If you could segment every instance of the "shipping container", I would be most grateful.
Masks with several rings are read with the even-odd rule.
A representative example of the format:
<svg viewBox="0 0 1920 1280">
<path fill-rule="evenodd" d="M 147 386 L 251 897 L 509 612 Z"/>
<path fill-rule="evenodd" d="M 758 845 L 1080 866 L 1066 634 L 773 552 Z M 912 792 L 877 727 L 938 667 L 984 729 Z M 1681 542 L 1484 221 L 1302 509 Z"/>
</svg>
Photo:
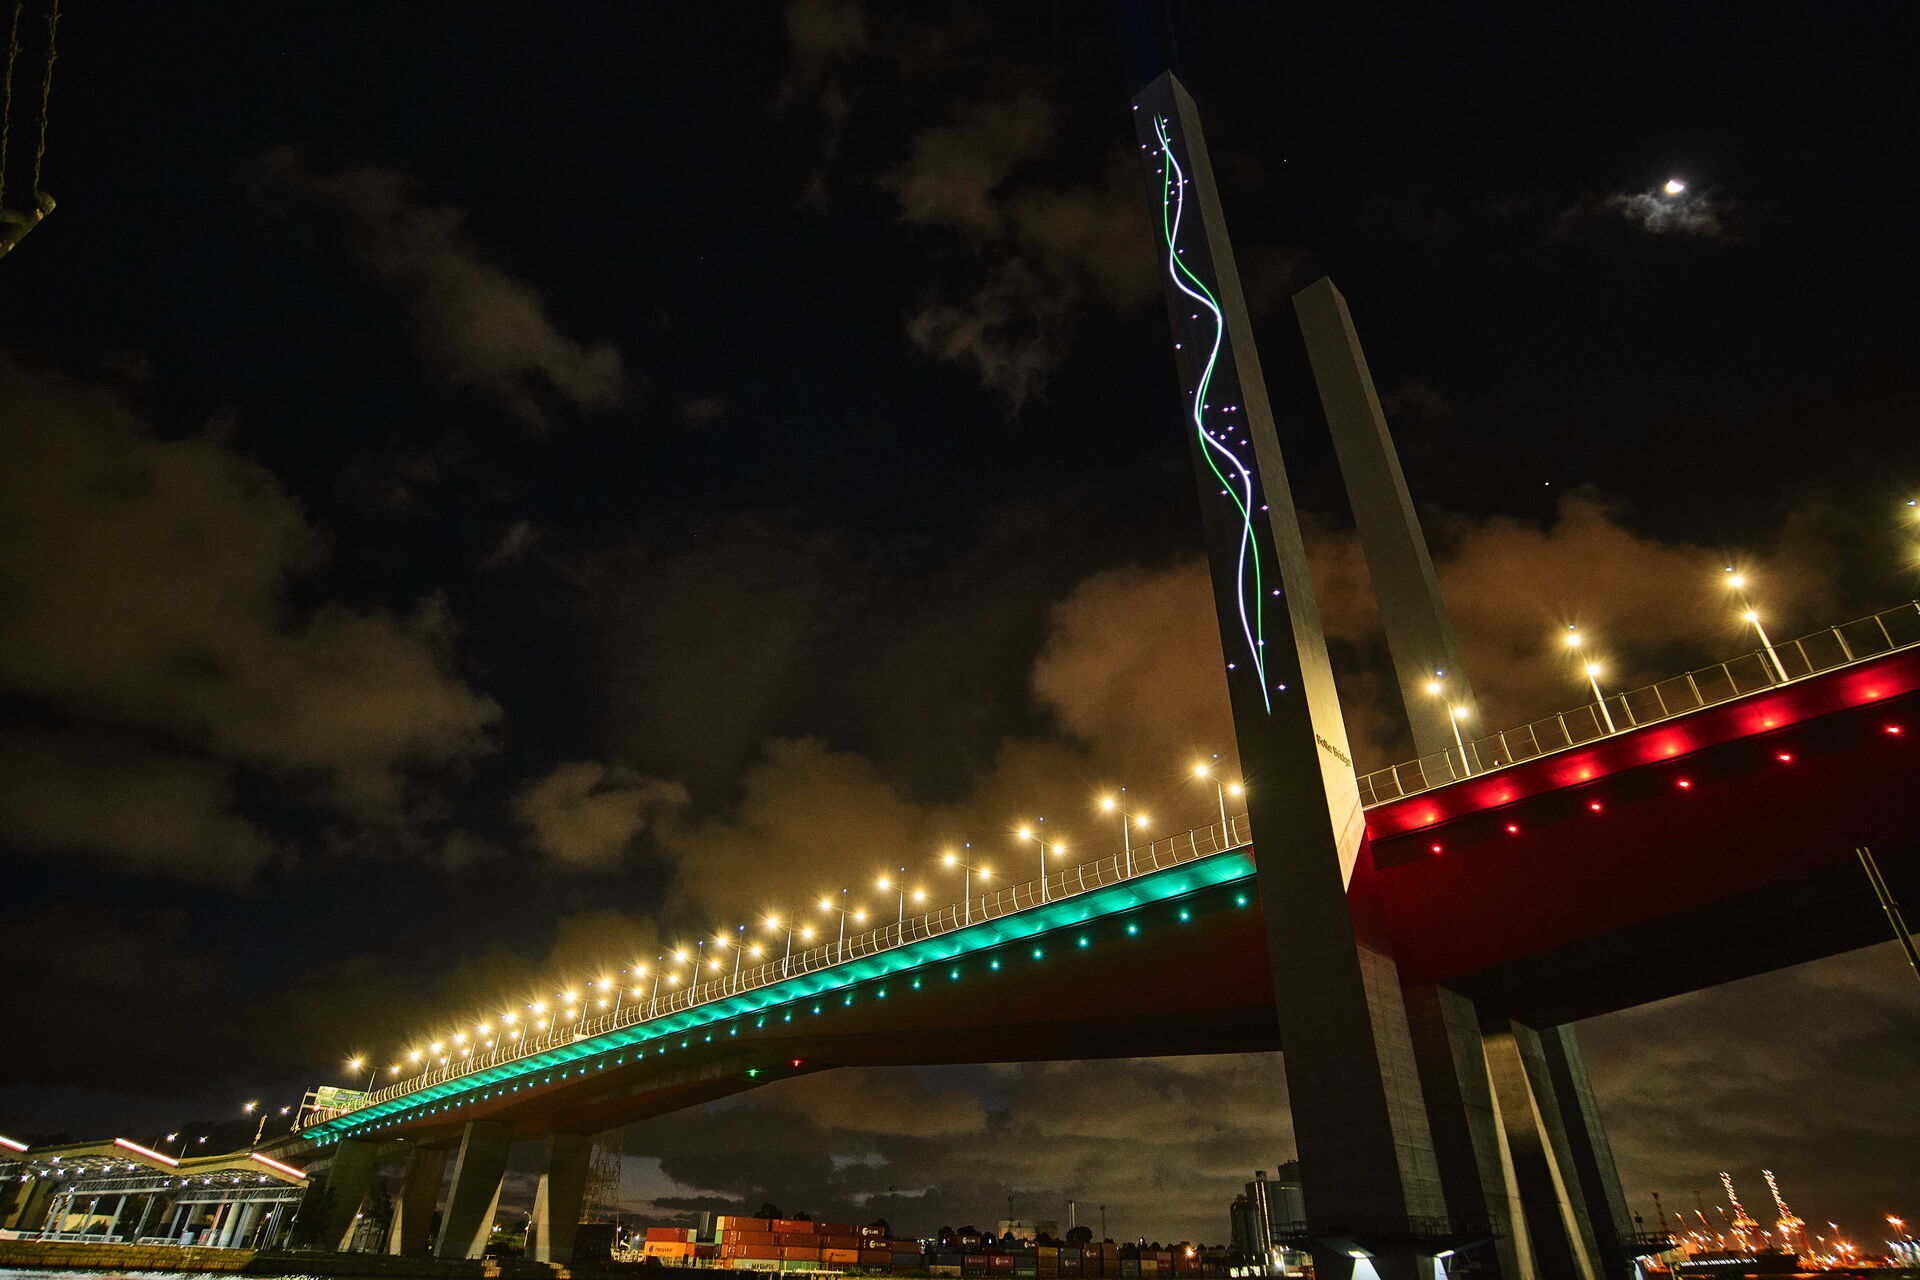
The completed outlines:
<svg viewBox="0 0 1920 1280">
<path fill-rule="evenodd" d="M 862 1238 L 856 1234 L 849 1234 L 845 1235 L 837 1234 L 829 1235 L 821 1232 L 816 1238 L 816 1243 L 822 1248 L 847 1249 L 857 1249 L 862 1247 L 863 1243 Z"/>
<path fill-rule="evenodd" d="M 770 1245 L 778 1243 L 776 1234 L 769 1231 L 728 1229 L 720 1233 L 719 1243 L 728 1244 L 747 1244 Z"/>
<path fill-rule="evenodd" d="M 803 1220 L 793 1220 L 771 1219 L 768 1229 L 778 1233 L 815 1233 L 815 1226 L 814 1222 Z"/>
<path fill-rule="evenodd" d="M 856 1264 L 860 1261 L 859 1250 L 855 1249 L 835 1248 L 824 1248 L 820 1250 L 822 1262 Z"/>
<path fill-rule="evenodd" d="M 930 1276 L 941 1277 L 959 1277 L 963 1275 L 963 1265 L 955 1263 L 929 1263 L 926 1268 Z"/>
</svg>

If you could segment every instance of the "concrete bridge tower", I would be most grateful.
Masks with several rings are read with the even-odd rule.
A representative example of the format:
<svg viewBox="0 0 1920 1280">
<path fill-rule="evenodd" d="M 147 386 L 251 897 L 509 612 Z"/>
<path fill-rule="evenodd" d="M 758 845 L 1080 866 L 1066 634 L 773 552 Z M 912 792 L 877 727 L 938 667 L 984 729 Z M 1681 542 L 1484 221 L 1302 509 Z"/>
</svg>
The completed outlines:
<svg viewBox="0 0 1920 1280">
<path fill-rule="evenodd" d="M 1195 462 L 1235 729 L 1255 832 L 1275 832 L 1258 846 L 1266 934 L 1307 1210 L 1307 1247 L 1321 1276 L 1428 1277 L 1438 1256 L 1498 1234 L 1492 1258 L 1501 1277 L 1625 1275 L 1617 1231 L 1624 1214 L 1611 1157 L 1570 1032 L 1525 1027 L 1441 987 L 1403 993 L 1392 948 L 1378 923 L 1350 912 L 1347 885 L 1370 862 L 1355 775 L 1277 433 L 1195 106 L 1170 72 L 1146 87 L 1132 105 L 1182 389 L 1181 427 Z M 1295 300 L 1311 363 L 1348 486 L 1416 742 L 1423 754 L 1454 749 L 1450 712 L 1472 700 L 1431 563 L 1343 298 L 1324 280 Z"/>
</svg>

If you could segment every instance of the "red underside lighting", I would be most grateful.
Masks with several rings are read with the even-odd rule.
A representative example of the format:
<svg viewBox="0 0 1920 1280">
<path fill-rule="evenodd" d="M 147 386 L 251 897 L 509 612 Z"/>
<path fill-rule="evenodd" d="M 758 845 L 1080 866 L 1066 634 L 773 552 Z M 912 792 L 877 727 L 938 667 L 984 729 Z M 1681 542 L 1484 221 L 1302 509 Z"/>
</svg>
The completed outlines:
<svg viewBox="0 0 1920 1280">
<path fill-rule="evenodd" d="M 1693 784 L 1689 779 L 1682 778 L 1677 780 L 1676 785 L 1681 789 L 1690 789 Z"/>
<path fill-rule="evenodd" d="M 1794 758 L 1792 754 L 1787 752 L 1782 752 L 1777 754 L 1776 759 L 1783 763 L 1791 763 Z"/>
<path fill-rule="evenodd" d="M 803 1065 L 803 1060 L 799 1059 L 790 1060 L 790 1065 L 796 1068 Z"/>
<path fill-rule="evenodd" d="M 1903 731 L 1903 727 L 1896 724 L 1890 724 L 1883 726 L 1885 732 L 1890 735 L 1900 735 Z"/>
<path fill-rule="evenodd" d="M 1518 824 L 1512 823 L 1506 824 L 1506 831 L 1510 834 L 1517 834 L 1520 829 Z"/>
<path fill-rule="evenodd" d="M 1597 813 L 1602 811 L 1603 807 L 1602 803 L 1598 801 L 1589 802 L 1588 808 L 1592 811 Z"/>
<path fill-rule="evenodd" d="M 1443 847 L 1440 843 L 1435 843 L 1430 846 L 1430 852 L 1437 855 L 1443 853 Z"/>
</svg>

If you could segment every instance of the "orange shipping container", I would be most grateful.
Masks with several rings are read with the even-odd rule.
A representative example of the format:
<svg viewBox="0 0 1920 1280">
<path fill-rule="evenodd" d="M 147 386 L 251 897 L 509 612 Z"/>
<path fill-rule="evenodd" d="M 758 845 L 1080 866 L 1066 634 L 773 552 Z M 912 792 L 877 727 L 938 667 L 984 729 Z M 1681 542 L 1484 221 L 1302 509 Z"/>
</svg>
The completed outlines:
<svg viewBox="0 0 1920 1280">
<path fill-rule="evenodd" d="M 822 1233 L 817 1238 L 817 1242 L 821 1248 L 846 1249 L 859 1249 L 862 1244 L 862 1237 L 853 1234 L 843 1235 L 836 1234 L 832 1235 Z"/>
<path fill-rule="evenodd" d="M 857 1225 L 848 1223 L 827 1223 L 823 1222 L 814 1224 L 815 1231 L 823 1235 L 844 1236 L 859 1235 L 861 1230 Z"/>
<path fill-rule="evenodd" d="M 855 1264 L 860 1261 L 858 1249 L 827 1248 L 820 1251 L 821 1261 L 829 1263 Z"/>
<path fill-rule="evenodd" d="M 816 1247 L 811 1248 L 796 1246 L 778 1246 L 777 1250 L 779 1255 L 783 1260 L 794 1261 L 821 1261 L 821 1251 Z"/>
<path fill-rule="evenodd" d="M 802 1220 L 771 1219 L 769 1229 L 777 1233 L 816 1233 L 816 1227 L 813 1222 Z"/>
</svg>

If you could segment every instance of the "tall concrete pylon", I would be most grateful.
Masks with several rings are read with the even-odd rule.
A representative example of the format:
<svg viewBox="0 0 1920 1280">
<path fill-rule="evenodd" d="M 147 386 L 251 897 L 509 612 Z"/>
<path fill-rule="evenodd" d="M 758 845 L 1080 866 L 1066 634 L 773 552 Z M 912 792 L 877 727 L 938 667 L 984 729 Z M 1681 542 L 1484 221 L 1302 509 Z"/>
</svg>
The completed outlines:
<svg viewBox="0 0 1920 1280">
<path fill-rule="evenodd" d="M 1181 422 L 1196 468 L 1235 731 L 1254 830 L 1275 834 L 1258 851 L 1266 936 L 1317 1274 L 1330 1280 L 1371 1273 L 1385 1280 L 1427 1280 L 1449 1230 L 1395 963 L 1385 939 L 1348 911 L 1347 887 L 1366 837 L 1357 784 L 1292 498 L 1247 312 L 1196 109 L 1176 77 L 1166 72 L 1135 98 L 1133 113 L 1160 243 L 1160 268 L 1183 393 Z"/>
<path fill-rule="evenodd" d="M 1329 277 L 1323 277 L 1294 296 L 1295 309 L 1369 571 L 1417 753 L 1421 757 L 1455 751 L 1454 708 L 1473 711 L 1472 691 L 1409 491 L 1346 300 Z M 1428 690 L 1437 680 L 1439 695 Z"/>
</svg>

